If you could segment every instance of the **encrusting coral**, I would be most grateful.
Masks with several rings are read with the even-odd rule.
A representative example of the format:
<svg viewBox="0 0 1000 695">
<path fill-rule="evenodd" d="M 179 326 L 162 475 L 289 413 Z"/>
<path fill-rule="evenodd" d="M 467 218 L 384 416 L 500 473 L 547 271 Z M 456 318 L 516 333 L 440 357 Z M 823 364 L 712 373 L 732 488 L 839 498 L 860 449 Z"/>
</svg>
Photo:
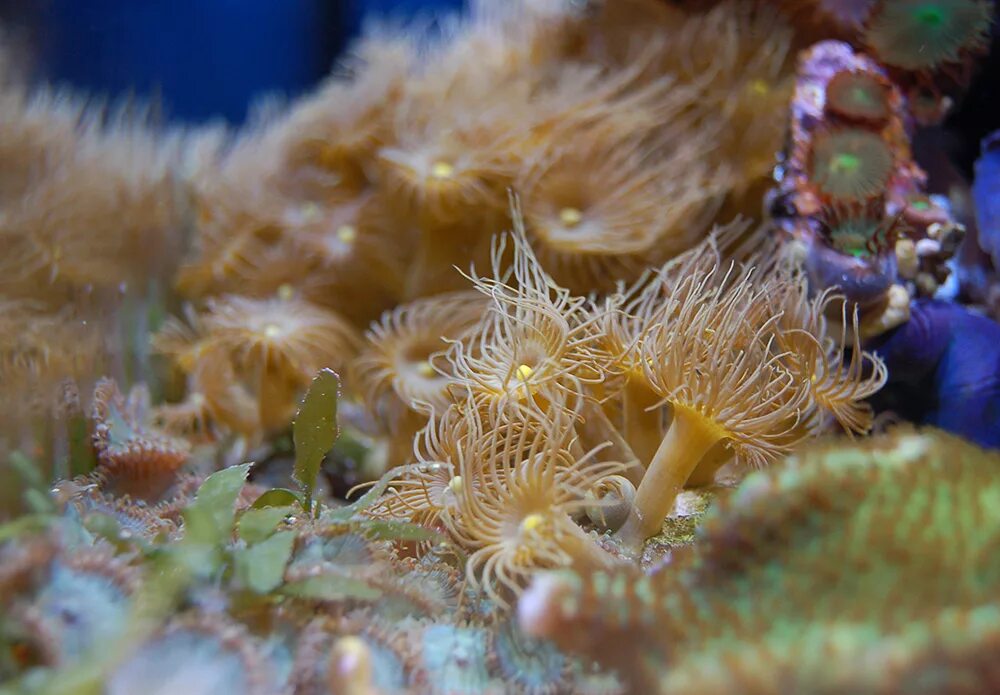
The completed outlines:
<svg viewBox="0 0 1000 695">
<path fill-rule="evenodd" d="M 782 465 L 751 475 L 704 518 L 693 547 L 675 556 L 671 564 L 646 577 L 633 570 L 539 576 L 519 605 L 520 624 L 530 633 L 553 639 L 561 646 L 597 659 L 629 680 L 634 692 L 689 693 L 772 692 L 776 682 L 797 692 L 989 692 L 1000 682 L 995 658 L 1000 632 L 1000 611 L 995 596 L 1000 570 L 993 552 L 1000 526 L 996 501 L 998 456 L 937 431 L 902 431 L 846 446 L 841 443 L 816 444 L 792 456 Z"/>
<path fill-rule="evenodd" d="M 169 321 L 154 339 L 154 349 L 168 355 L 191 382 L 191 392 L 204 402 L 208 414 L 222 425 L 251 439 L 288 425 L 300 392 L 321 367 L 328 366 L 342 370 L 357 351 L 360 341 L 357 331 L 336 313 L 294 296 L 287 286 L 275 296 L 264 300 L 235 295 L 208 301 L 204 313 L 193 315 L 190 327 L 175 320 Z"/>
</svg>

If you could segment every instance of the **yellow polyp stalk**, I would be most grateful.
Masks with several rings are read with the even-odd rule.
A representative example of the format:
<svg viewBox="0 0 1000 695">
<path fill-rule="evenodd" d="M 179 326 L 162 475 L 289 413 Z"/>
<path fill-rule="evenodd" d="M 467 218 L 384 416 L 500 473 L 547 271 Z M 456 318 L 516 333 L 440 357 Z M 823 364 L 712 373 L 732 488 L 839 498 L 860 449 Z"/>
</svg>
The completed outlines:
<svg viewBox="0 0 1000 695">
<path fill-rule="evenodd" d="M 686 483 L 686 487 L 701 487 L 713 485 L 717 471 L 731 461 L 733 457 L 731 450 L 721 440 L 706 454 L 691 475 Z"/>
<path fill-rule="evenodd" d="M 623 475 L 637 487 L 641 480 L 644 469 L 626 440 L 611 422 L 601 406 L 596 402 L 587 400 L 584 404 L 581 413 L 584 419 L 583 423 L 576 426 L 576 430 L 582 446 L 589 450 L 606 443 L 611 443 L 602 453 L 601 460 L 617 461 L 625 464 L 626 468 Z"/>
<path fill-rule="evenodd" d="M 649 465 L 662 441 L 661 424 L 661 408 L 654 406 L 662 400 L 640 377 L 631 375 L 627 379 L 623 393 L 622 403 L 623 407 L 623 433 L 626 441 L 635 455 L 642 464 Z"/>
<path fill-rule="evenodd" d="M 664 520 L 669 513 L 678 494 L 707 453 L 717 444 L 725 438 L 725 432 L 715 423 L 689 407 L 675 406 L 671 424 L 655 453 L 637 490 L 633 507 L 625 524 L 616 536 L 627 546 L 639 548 L 644 541 L 660 532 Z"/>
</svg>

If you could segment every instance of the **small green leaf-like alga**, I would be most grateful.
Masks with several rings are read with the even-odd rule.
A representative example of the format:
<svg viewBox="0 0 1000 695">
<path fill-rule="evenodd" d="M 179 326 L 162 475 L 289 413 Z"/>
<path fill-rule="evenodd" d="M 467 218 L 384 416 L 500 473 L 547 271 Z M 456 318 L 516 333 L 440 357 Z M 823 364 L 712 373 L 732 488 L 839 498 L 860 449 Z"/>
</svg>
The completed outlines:
<svg viewBox="0 0 1000 695">
<path fill-rule="evenodd" d="M 266 593 L 278 587 L 282 583 L 285 568 L 291 555 L 296 533 L 293 531 L 282 531 L 255 545 L 241 549 L 234 555 L 237 571 L 246 586 L 256 593 Z"/>
<path fill-rule="evenodd" d="M 248 543 L 253 544 L 262 542 L 274 533 L 279 523 L 294 510 L 290 507 L 266 507 L 264 508 L 252 508 L 243 513 L 239 521 L 239 534 L 242 540 Z"/>
<path fill-rule="evenodd" d="M 294 470 L 295 478 L 303 486 L 307 511 L 311 511 L 313 491 L 323 458 L 332 447 L 339 433 L 337 422 L 337 406 L 340 385 L 338 375 L 330 369 L 323 369 L 315 377 L 301 404 L 293 424 L 293 436 L 295 448 L 295 463 Z"/>
<path fill-rule="evenodd" d="M 248 463 L 228 468 L 213 474 L 201 485 L 193 502 L 184 512 L 186 541 L 210 545 L 221 545 L 227 541 L 232 531 L 235 512 L 234 505 L 248 475 L 251 464 Z"/>
</svg>

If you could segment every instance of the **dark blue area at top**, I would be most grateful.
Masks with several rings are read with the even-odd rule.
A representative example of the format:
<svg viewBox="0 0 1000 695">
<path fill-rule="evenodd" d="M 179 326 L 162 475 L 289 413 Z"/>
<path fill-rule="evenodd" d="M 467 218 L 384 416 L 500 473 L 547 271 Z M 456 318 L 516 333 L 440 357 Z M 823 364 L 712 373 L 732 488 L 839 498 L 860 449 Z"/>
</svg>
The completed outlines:
<svg viewBox="0 0 1000 695">
<path fill-rule="evenodd" d="M 362 16 L 368 13 L 402 18 L 461 7 L 461 0 L 40 0 L 16 18 L 31 26 L 40 43 L 42 77 L 94 93 L 115 96 L 134 93 L 142 97 L 159 96 L 169 117 L 187 121 L 201 121 L 221 115 L 237 123 L 244 118 L 249 103 L 261 93 L 278 92 L 293 96 L 308 90 L 327 73 L 334 60 L 362 23 Z"/>
</svg>

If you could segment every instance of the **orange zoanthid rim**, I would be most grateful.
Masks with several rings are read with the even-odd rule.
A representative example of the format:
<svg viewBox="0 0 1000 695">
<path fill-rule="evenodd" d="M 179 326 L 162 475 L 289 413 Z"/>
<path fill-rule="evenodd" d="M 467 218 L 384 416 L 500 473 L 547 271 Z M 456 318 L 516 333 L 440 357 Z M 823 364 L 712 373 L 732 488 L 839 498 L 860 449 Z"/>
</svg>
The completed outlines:
<svg viewBox="0 0 1000 695">
<path fill-rule="evenodd" d="M 878 127 L 883 125 L 888 120 L 891 113 L 889 99 L 891 87 L 885 82 L 866 72 L 845 70 L 838 73 L 828 83 L 826 91 L 826 109 L 837 117 Z"/>
</svg>

